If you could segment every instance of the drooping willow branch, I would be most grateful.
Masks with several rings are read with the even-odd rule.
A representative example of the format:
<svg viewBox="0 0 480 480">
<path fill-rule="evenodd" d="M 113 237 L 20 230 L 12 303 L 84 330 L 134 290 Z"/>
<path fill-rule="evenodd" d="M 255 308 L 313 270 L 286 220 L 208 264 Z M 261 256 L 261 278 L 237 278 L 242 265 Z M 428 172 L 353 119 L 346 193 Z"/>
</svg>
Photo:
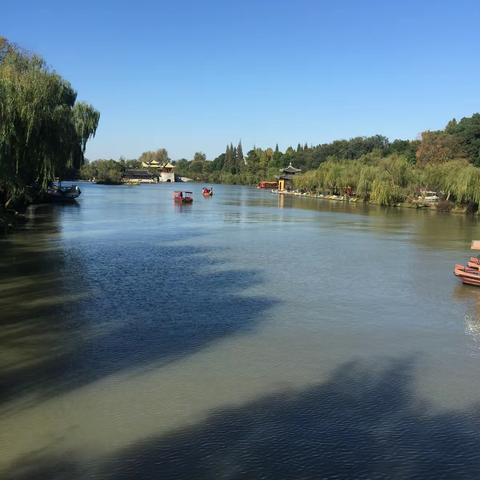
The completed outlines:
<svg viewBox="0 0 480 480">
<path fill-rule="evenodd" d="M 23 51 L 0 37 L 0 205 L 25 196 L 28 188 L 45 189 L 50 182 L 67 168 L 78 168 L 83 164 L 86 145 L 88 140 L 95 135 L 100 115 L 92 106 L 82 102 L 76 102 L 77 94 L 70 84 L 55 72 L 50 69 L 41 58 Z"/>
</svg>

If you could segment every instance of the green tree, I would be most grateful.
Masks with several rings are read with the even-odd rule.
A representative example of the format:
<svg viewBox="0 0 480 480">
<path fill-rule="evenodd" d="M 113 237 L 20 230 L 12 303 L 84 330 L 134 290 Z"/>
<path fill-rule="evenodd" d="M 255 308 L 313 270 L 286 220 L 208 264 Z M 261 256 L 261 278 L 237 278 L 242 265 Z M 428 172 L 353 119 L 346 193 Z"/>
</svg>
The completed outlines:
<svg viewBox="0 0 480 480">
<path fill-rule="evenodd" d="M 148 165 L 150 163 L 154 161 L 158 162 L 161 165 L 165 164 L 170 161 L 167 150 L 164 148 L 160 148 L 154 151 L 147 151 L 142 153 L 138 160 L 142 164 Z"/>
<path fill-rule="evenodd" d="M 196 152 L 194 155 L 193 162 L 204 162 L 206 161 L 206 157 L 205 153 L 201 152 Z"/>
<path fill-rule="evenodd" d="M 19 205 L 30 201 L 35 192 L 45 190 L 50 182 L 70 168 L 78 169 L 84 162 L 84 154 L 87 141 L 95 135 L 99 120 L 99 112 L 86 103 L 76 101 L 77 94 L 68 82 L 49 69 L 40 57 L 28 54 L 10 43 L 5 38 L 0 38 L 0 205 L 7 207 L 15 203 Z"/>
<path fill-rule="evenodd" d="M 436 132 L 424 131 L 421 136 L 421 142 L 416 152 L 416 160 L 418 164 L 423 165 L 430 163 L 440 163 L 459 158 L 465 158 L 466 155 L 460 140 L 457 136 L 443 132 Z"/>
<path fill-rule="evenodd" d="M 240 167 L 241 169 L 245 164 L 245 159 L 243 154 L 243 150 L 241 141 L 239 141 L 237 148 L 237 160 Z"/>
</svg>

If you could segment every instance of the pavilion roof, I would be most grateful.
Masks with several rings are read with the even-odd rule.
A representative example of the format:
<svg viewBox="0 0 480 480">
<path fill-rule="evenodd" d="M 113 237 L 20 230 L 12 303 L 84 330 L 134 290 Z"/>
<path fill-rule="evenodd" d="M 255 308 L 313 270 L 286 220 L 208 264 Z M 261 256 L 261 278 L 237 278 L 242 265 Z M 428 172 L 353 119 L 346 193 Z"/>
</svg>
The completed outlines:
<svg viewBox="0 0 480 480">
<path fill-rule="evenodd" d="M 293 174 L 301 172 L 301 169 L 298 169 L 292 166 L 292 163 L 290 162 L 288 167 L 281 169 L 280 168 L 280 172 L 287 173 L 287 174 L 289 173 Z"/>
</svg>

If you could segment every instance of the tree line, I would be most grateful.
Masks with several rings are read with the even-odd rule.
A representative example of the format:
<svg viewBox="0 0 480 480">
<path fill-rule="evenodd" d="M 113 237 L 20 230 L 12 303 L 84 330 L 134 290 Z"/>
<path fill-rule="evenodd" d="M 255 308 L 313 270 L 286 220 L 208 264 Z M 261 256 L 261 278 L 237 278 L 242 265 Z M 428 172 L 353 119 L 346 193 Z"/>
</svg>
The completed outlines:
<svg viewBox="0 0 480 480">
<path fill-rule="evenodd" d="M 291 146 L 282 152 L 277 145 L 273 148 L 254 148 L 244 154 L 241 141 L 235 146 L 231 143 L 225 147 L 225 151 L 212 160 L 208 160 L 203 152 L 196 152 L 191 160 L 183 159 L 175 161 L 170 159 L 165 149 L 145 152 L 136 160 L 101 160 L 83 166 L 83 177 L 94 175 L 118 182 L 126 168 L 141 168 L 142 162 L 155 159 L 161 163 L 171 162 L 175 164 L 177 175 L 200 181 L 220 183 L 255 184 L 262 180 L 274 180 L 280 169 L 291 164 L 305 172 L 295 177 L 295 187 L 303 191 L 327 194 L 342 194 L 346 191 L 363 200 L 388 205 L 415 199 L 422 191 L 431 190 L 444 194 L 445 200 L 462 204 L 478 204 L 480 197 L 480 113 L 459 120 L 451 120 L 443 130 L 423 132 L 417 140 L 390 140 L 383 136 L 357 137 L 347 140 L 339 140 L 314 146 L 299 143 L 295 148 Z"/>
<path fill-rule="evenodd" d="M 401 144 L 402 149 L 375 149 L 354 159 L 331 157 L 313 170 L 308 171 L 294 179 L 294 185 L 298 190 L 321 194 L 343 195 L 347 192 L 363 200 L 384 205 L 391 205 L 403 202 L 414 202 L 426 191 L 435 191 L 443 201 L 443 208 L 450 209 L 456 204 L 472 211 L 476 211 L 480 202 L 480 114 L 476 113 L 459 121 L 451 120 L 443 130 L 422 132 L 420 140 Z"/>
<path fill-rule="evenodd" d="M 83 163 L 87 141 L 96 134 L 100 113 L 87 103 L 77 101 L 77 93 L 69 83 L 49 67 L 43 59 L 21 49 L 4 38 L 0 36 L 0 213 L 10 209 L 20 209 L 45 191 L 50 183 L 57 177 L 66 176 L 79 169 Z"/>
<path fill-rule="evenodd" d="M 212 161 L 201 160 L 183 161 L 177 163 L 182 174 L 198 179 L 218 182 L 254 184 L 261 180 L 274 180 L 280 170 L 291 163 L 305 172 L 294 177 L 295 188 L 312 193 L 341 195 L 346 192 L 363 200 L 385 205 L 390 205 L 415 199 L 424 191 L 431 190 L 443 195 L 446 201 L 476 209 L 480 200 L 480 114 L 476 113 L 459 121 L 452 119 L 443 130 L 423 132 L 418 140 L 390 140 L 383 136 L 357 137 L 347 140 L 339 140 L 314 146 L 298 144 L 296 148 L 290 146 L 283 153 L 277 148 L 254 148 L 244 155 L 240 142 L 236 148 L 231 144 L 226 147 L 226 151 Z"/>
</svg>

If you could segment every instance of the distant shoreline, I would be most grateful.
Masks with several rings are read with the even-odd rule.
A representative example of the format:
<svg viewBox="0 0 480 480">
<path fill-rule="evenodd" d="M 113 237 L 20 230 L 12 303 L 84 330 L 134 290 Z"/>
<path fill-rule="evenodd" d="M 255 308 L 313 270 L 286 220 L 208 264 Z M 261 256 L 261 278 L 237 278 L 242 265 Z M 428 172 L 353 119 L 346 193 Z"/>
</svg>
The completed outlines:
<svg viewBox="0 0 480 480">
<path fill-rule="evenodd" d="M 480 211 L 473 212 L 469 212 L 467 206 L 458 206 L 449 201 L 447 205 L 445 202 L 423 202 L 419 201 L 413 202 L 401 202 L 386 206 L 370 201 L 365 201 L 355 196 L 337 195 L 330 195 L 318 194 L 310 192 L 290 191 L 286 191 L 280 192 L 273 190 L 271 192 L 280 196 L 281 195 L 308 198 L 312 198 L 340 203 L 345 203 L 357 205 L 368 205 L 391 208 L 404 208 L 420 210 L 424 210 L 441 213 L 450 213 L 476 216 L 480 214 Z"/>
</svg>

